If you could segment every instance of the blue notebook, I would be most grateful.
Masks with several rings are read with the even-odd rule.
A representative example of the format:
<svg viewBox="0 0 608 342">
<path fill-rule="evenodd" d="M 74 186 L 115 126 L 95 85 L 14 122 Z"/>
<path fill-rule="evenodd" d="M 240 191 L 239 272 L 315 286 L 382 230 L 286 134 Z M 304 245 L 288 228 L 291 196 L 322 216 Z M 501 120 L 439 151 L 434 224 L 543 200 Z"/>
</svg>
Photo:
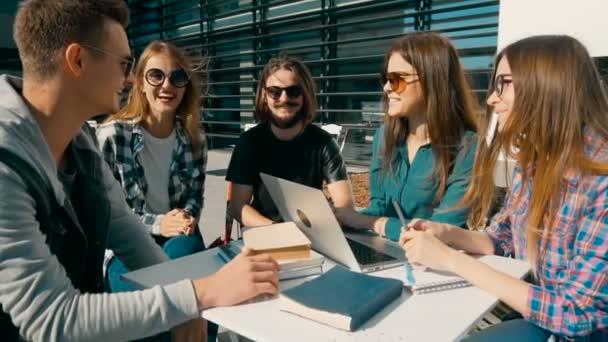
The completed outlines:
<svg viewBox="0 0 608 342">
<path fill-rule="evenodd" d="M 349 331 L 355 330 L 394 300 L 401 296 L 404 282 L 396 279 L 384 278 L 353 272 L 341 267 L 337 266 L 319 277 L 295 287 L 282 292 L 280 306 L 282 310 L 341 329 Z"/>
</svg>

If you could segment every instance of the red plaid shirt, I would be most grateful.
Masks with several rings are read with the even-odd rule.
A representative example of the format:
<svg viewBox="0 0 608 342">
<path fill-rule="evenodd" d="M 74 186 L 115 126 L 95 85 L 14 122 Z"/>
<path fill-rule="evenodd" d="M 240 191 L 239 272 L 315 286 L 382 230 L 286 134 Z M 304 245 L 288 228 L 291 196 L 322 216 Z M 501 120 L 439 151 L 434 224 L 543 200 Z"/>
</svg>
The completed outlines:
<svg viewBox="0 0 608 342">
<path fill-rule="evenodd" d="M 608 176 L 584 175 L 577 171 L 571 170 L 565 173 L 561 201 L 558 211 L 557 223 L 548 241 L 544 258 L 540 258 L 536 265 L 537 279 L 530 287 L 527 300 L 527 307 L 523 314 L 525 319 L 555 334 L 560 339 L 583 336 L 601 330 L 608 342 Z M 526 259 L 526 234 L 525 230 L 531 194 L 531 183 L 526 188 L 522 187 L 521 169 L 516 168 L 511 193 L 502 211 L 494 216 L 487 231 L 494 243 L 496 254 L 505 255 L 513 254 L 517 259 Z M 606 139 L 590 130 L 586 130 L 586 154 L 596 161 L 608 162 L 608 145 Z"/>
</svg>

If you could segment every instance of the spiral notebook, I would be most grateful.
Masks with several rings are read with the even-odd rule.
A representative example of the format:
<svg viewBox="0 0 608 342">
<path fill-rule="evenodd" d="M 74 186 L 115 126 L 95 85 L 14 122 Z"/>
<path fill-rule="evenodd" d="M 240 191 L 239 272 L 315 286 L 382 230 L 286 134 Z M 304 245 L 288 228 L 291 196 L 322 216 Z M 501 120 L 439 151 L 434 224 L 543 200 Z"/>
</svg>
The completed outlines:
<svg viewBox="0 0 608 342">
<path fill-rule="evenodd" d="M 412 290 L 413 293 L 419 294 L 430 293 L 471 286 L 469 282 L 462 278 L 451 273 L 431 270 L 426 270 L 419 268 L 415 268 L 408 270 L 406 269 L 406 273 L 410 271 L 409 281 L 404 279 L 404 285 Z"/>
<path fill-rule="evenodd" d="M 414 293 L 419 294 L 435 292 L 464 287 L 471 286 L 467 281 L 460 277 L 450 273 L 434 271 L 426 271 L 426 269 L 413 267 L 408 260 L 405 260 L 404 265 L 405 274 L 402 280 L 405 286 L 411 289 Z M 398 202 L 393 199 L 392 204 L 402 224 L 404 231 L 408 231 L 409 227 L 406 221 L 401 208 Z"/>
</svg>

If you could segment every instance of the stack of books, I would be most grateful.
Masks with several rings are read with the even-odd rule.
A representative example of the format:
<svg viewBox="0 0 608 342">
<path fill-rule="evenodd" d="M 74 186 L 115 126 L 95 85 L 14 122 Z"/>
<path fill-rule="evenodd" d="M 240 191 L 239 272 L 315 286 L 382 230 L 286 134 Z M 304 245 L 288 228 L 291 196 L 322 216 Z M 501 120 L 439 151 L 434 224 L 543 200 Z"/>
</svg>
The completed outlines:
<svg viewBox="0 0 608 342">
<path fill-rule="evenodd" d="M 281 269 L 279 275 L 280 280 L 284 280 L 310 276 L 321 274 L 324 260 L 323 256 L 311 249 L 311 242 L 300 230 L 294 222 L 286 222 L 262 227 L 254 227 L 243 230 L 243 241 L 234 241 L 224 248 L 224 259 L 230 259 L 235 255 L 239 253 L 243 246 L 247 246 L 257 254 L 268 254 L 276 260 Z M 226 250 L 233 249 L 234 251 Z"/>
<path fill-rule="evenodd" d="M 280 266 L 279 279 L 284 280 L 317 275 L 322 273 L 322 266 L 325 258 L 320 254 L 312 250 L 310 255 L 308 258 L 298 259 L 286 259 L 277 261 Z"/>
<path fill-rule="evenodd" d="M 252 227 L 243 229 L 243 241 L 245 246 L 251 249 L 257 254 L 268 254 L 278 261 L 282 260 L 303 259 L 310 257 L 311 247 L 311 242 L 300 230 L 296 224 L 292 222 L 286 222 L 284 223 L 274 224 L 266 226 Z"/>
</svg>

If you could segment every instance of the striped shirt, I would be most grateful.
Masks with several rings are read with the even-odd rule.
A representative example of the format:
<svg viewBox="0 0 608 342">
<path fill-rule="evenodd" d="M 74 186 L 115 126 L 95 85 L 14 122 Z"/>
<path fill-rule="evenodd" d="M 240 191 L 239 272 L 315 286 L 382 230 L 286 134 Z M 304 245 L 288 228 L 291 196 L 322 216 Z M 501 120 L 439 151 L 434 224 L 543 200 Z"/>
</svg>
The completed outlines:
<svg viewBox="0 0 608 342">
<path fill-rule="evenodd" d="M 600 330 L 602 335 L 608 337 L 608 176 L 586 175 L 576 170 L 568 170 L 564 175 L 561 198 L 553 231 L 546 243 L 544 258 L 538 258 L 536 266 L 536 278 L 529 288 L 526 311 L 522 313 L 525 319 L 553 333 L 560 339 L 584 336 Z M 487 231 L 494 244 L 496 255 L 513 255 L 519 259 L 527 259 L 526 244 L 526 223 L 530 201 L 532 183 L 523 188 L 521 170 L 518 166 L 515 171 L 511 192 L 502 211 L 494 216 Z M 608 162 L 608 140 L 586 128 L 585 147 L 587 156 L 596 161 Z M 544 231 L 539 239 L 537 251 L 546 235 Z"/>
</svg>

